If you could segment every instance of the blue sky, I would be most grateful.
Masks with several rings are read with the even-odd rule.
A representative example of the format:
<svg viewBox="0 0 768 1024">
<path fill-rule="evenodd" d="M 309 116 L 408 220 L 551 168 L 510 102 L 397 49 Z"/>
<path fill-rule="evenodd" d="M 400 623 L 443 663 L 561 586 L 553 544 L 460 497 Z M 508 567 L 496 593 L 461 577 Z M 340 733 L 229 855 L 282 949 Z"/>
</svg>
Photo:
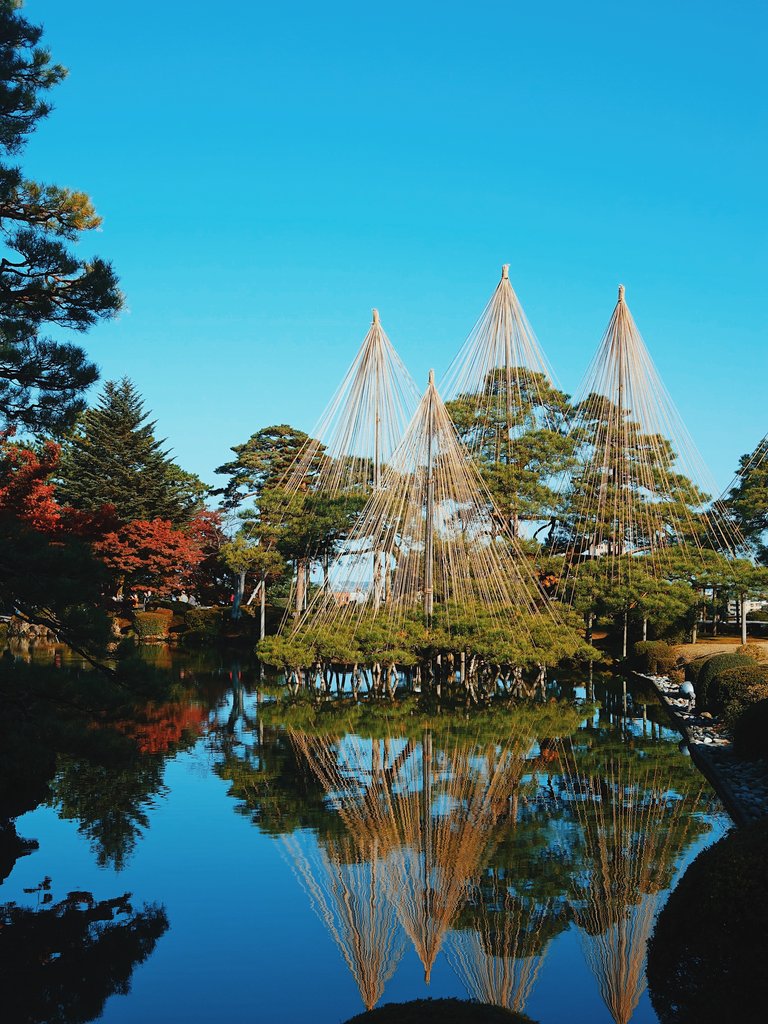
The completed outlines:
<svg viewBox="0 0 768 1024">
<path fill-rule="evenodd" d="M 311 429 L 347 368 L 377 306 L 385 328 L 420 385 L 433 365 L 439 377 L 462 343 L 509 261 L 512 282 L 564 389 L 574 392 L 608 322 L 619 281 L 662 376 L 719 486 L 728 484 L 738 460 L 767 431 L 766 206 L 768 9 L 761 3 L 481 3 L 207 3 L 26 0 L 26 16 L 45 25 L 47 44 L 71 74 L 53 97 L 57 108 L 32 140 L 23 161 L 28 174 L 89 192 L 105 223 L 81 248 L 113 260 L 128 300 L 120 319 L 91 331 L 84 343 L 107 379 L 129 375 L 143 393 L 180 463 L 210 481 L 231 446 L 275 421 Z"/>
</svg>

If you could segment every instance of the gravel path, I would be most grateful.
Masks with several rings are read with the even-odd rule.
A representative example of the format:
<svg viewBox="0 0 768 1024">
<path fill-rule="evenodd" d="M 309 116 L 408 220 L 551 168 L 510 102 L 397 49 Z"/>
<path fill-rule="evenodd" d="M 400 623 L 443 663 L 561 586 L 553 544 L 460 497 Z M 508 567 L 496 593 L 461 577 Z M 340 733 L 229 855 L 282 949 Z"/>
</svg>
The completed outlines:
<svg viewBox="0 0 768 1024">
<path fill-rule="evenodd" d="M 660 697 L 671 713 L 678 727 L 687 740 L 692 757 L 717 791 L 736 825 L 746 824 L 768 815 L 768 764 L 765 760 L 748 761 L 734 755 L 731 735 L 724 725 L 706 714 L 697 714 L 690 701 L 679 696 L 679 684 L 671 683 L 667 677 L 653 676 L 638 673 L 639 677 L 652 683 Z"/>
</svg>

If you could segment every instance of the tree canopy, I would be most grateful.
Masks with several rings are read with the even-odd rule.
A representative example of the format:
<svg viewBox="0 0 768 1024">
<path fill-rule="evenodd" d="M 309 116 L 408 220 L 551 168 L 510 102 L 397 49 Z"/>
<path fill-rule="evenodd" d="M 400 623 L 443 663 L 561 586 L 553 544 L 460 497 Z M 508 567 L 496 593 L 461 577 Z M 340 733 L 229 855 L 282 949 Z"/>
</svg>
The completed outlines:
<svg viewBox="0 0 768 1024">
<path fill-rule="evenodd" d="M 74 431 L 65 441 L 58 476 L 58 491 L 60 500 L 76 509 L 91 511 L 109 505 L 119 521 L 165 519 L 177 526 L 186 523 L 201 506 L 207 490 L 199 478 L 183 470 L 171 460 L 162 440 L 155 437 L 156 421 L 150 420 L 142 399 L 131 381 L 125 378 L 118 382 L 107 382 L 95 405 L 82 415 Z"/>
<path fill-rule="evenodd" d="M 52 62 L 49 52 L 40 45 L 42 30 L 21 16 L 17 0 L 0 0 L 0 293 L 0 417 L 31 431 L 62 432 L 83 408 L 82 394 L 98 377 L 97 369 L 78 345 L 47 336 L 48 325 L 83 333 L 97 322 L 115 316 L 123 302 L 113 267 L 101 257 L 83 258 L 75 249 L 82 235 L 97 228 L 101 221 L 86 193 L 26 179 L 22 169 L 11 159 L 21 152 L 32 133 L 52 110 L 47 93 L 66 76 L 65 68 Z"/>
</svg>

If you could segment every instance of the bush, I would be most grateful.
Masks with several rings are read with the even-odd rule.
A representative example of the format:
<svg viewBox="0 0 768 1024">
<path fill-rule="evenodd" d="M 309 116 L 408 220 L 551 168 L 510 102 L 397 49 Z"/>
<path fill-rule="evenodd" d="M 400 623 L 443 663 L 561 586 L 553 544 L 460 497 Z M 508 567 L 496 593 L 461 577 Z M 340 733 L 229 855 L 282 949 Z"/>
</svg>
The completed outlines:
<svg viewBox="0 0 768 1024">
<path fill-rule="evenodd" d="M 696 686 L 701 672 L 706 663 L 713 655 L 703 655 L 687 663 L 685 667 L 686 678 Z"/>
<path fill-rule="evenodd" d="M 701 710 L 711 710 L 712 695 L 711 691 L 715 679 L 718 674 L 728 669 L 748 665 L 754 665 L 754 660 L 746 656 L 734 653 L 715 654 L 708 658 L 698 674 L 698 678 L 694 682 L 696 697 L 696 707 Z"/>
<path fill-rule="evenodd" d="M 533 1024 L 528 1017 L 500 1006 L 460 1000 L 453 998 L 419 999 L 404 1003 L 389 1003 L 370 1011 L 357 1015 L 346 1022 L 346 1024 Z"/>
<path fill-rule="evenodd" d="M 658 918 L 649 946 L 647 974 L 652 1004 L 662 1024 L 723 1024 L 727 1021 L 762 1024 L 768 1003 L 768 930 L 765 925 L 768 914 L 768 819 L 731 832 L 717 843 L 699 854 L 687 869 Z"/>
<path fill-rule="evenodd" d="M 223 632 L 225 610 L 220 608 L 188 608 L 185 617 L 185 626 L 184 641 L 191 643 L 210 643 L 220 640 Z"/>
<path fill-rule="evenodd" d="M 751 661 L 751 664 L 727 669 L 715 676 L 710 691 L 710 703 L 714 710 L 721 714 L 726 724 L 732 727 L 747 707 L 768 697 L 768 668 Z"/>
<path fill-rule="evenodd" d="M 640 671 L 655 675 L 668 675 L 675 667 L 677 660 L 677 656 L 674 650 L 666 641 L 660 640 L 652 641 L 639 641 L 634 646 L 635 661 Z"/>
<path fill-rule="evenodd" d="M 164 608 L 149 612 L 145 611 L 135 611 L 133 618 L 133 626 L 137 636 L 140 641 L 163 639 L 167 638 L 172 618 L 172 612 Z"/>
<path fill-rule="evenodd" d="M 741 644 L 736 650 L 736 653 L 748 656 L 754 660 L 760 662 L 764 661 L 766 658 L 765 648 L 761 644 L 751 643 Z"/>
<path fill-rule="evenodd" d="M 734 750 L 738 756 L 747 759 L 768 759 L 768 699 L 763 699 L 746 707 L 736 722 L 734 728 Z"/>
</svg>

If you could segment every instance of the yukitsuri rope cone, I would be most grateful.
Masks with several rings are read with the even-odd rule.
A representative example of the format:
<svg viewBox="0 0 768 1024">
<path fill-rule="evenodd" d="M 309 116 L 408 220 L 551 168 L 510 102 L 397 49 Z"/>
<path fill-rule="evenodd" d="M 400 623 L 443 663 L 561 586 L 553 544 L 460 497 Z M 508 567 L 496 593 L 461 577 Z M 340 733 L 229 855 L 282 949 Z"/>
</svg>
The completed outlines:
<svg viewBox="0 0 768 1024">
<path fill-rule="evenodd" d="M 271 514 L 278 520 L 305 520 L 318 514 L 317 501 L 338 499 L 361 502 L 379 486 L 383 466 L 388 462 L 408 423 L 419 400 L 417 388 L 382 327 L 378 311 L 374 308 L 372 324 L 342 382 L 312 433 L 276 487 L 277 503 Z M 311 564 L 317 553 L 310 548 L 298 562 L 289 605 L 297 617 L 305 607 Z"/>
<path fill-rule="evenodd" d="M 509 264 L 504 264 L 500 282 L 467 339 L 441 381 L 440 388 L 464 444 L 497 483 L 494 493 L 500 513 L 516 536 L 522 519 L 541 519 L 542 490 L 549 489 L 555 502 L 560 479 L 568 461 L 568 399 L 557 387 L 552 369 L 529 323 L 509 280 Z M 527 492 L 532 490 L 535 479 L 535 509 Z"/>
<path fill-rule="evenodd" d="M 374 308 L 372 324 L 342 382 L 308 440 L 281 481 L 280 486 L 290 495 L 310 489 L 331 496 L 347 493 L 366 493 L 378 485 L 382 467 L 387 463 L 400 440 L 419 400 L 418 390 L 382 327 L 378 311 Z"/>
<path fill-rule="evenodd" d="M 492 1003 L 523 1014 L 539 974 L 548 947 L 541 937 L 542 927 L 552 912 L 552 902 L 548 900 L 539 901 L 513 894 L 506 879 L 494 877 L 491 897 L 477 885 L 477 900 L 482 912 L 480 928 L 452 931 L 448 941 L 448 959 L 470 996 L 481 1003 Z"/>
<path fill-rule="evenodd" d="M 367 613 L 379 614 L 394 626 L 410 615 L 423 613 L 425 624 L 430 625 L 437 605 L 441 605 L 444 626 L 450 630 L 452 606 L 469 615 L 478 610 L 498 624 L 517 626 L 529 637 L 529 619 L 543 620 L 555 629 L 555 613 L 545 600 L 531 565 L 521 551 L 518 541 L 500 526 L 491 498 L 469 453 L 460 442 L 430 372 L 428 386 L 403 437 L 382 474 L 379 488 L 373 491 L 357 523 L 329 569 L 330 585 L 317 593 L 301 625 L 312 627 L 357 622 Z M 340 602 L 339 591 L 355 590 L 361 599 Z"/>
<path fill-rule="evenodd" d="M 585 871 L 573 881 L 571 901 L 587 961 L 597 981 L 603 999 L 616 1024 L 628 1024 L 646 987 L 645 971 L 647 944 L 664 889 L 670 886 L 678 858 L 688 844 L 701 801 L 701 792 L 675 792 L 671 779 L 663 777 L 658 768 L 646 768 L 635 759 L 615 758 L 597 775 L 586 778 L 578 770 L 573 750 L 562 746 L 561 765 L 566 795 L 580 823 L 584 844 Z"/>
<path fill-rule="evenodd" d="M 447 931 L 466 898 L 471 877 L 478 871 L 480 860 L 491 839 L 499 815 L 507 813 L 510 799 L 522 776 L 530 740 L 521 736 L 501 750 L 451 738 L 445 749 L 438 749 L 430 731 L 426 729 L 419 744 L 405 738 L 386 741 L 383 755 L 378 740 L 368 741 L 352 736 L 343 740 L 291 732 L 292 740 L 322 784 L 356 842 L 359 856 L 369 858 L 373 842 L 379 842 L 380 877 L 390 902 L 424 966 L 427 983 Z"/>
<path fill-rule="evenodd" d="M 573 574 L 581 561 L 600 556 L 606 575 L 613 581 L 624 581 L 633 571 L 633 556 L 642 555 L 642 570 L 660 577 L 671 552 L 699 551 L 708 545 L 730 552 L 738 543 L 733 531 L 709 507 L 709 498 L 714 492 L 711 479 L 653 363 L 626 302 L 624 286 L 619 286 L 618 299 L 602 341 L 578 391 L 572 430 L 582 452 L 581 465 L 573 472 L 560 549 L 566 556 L 566 566 Z"/>
</svg>

